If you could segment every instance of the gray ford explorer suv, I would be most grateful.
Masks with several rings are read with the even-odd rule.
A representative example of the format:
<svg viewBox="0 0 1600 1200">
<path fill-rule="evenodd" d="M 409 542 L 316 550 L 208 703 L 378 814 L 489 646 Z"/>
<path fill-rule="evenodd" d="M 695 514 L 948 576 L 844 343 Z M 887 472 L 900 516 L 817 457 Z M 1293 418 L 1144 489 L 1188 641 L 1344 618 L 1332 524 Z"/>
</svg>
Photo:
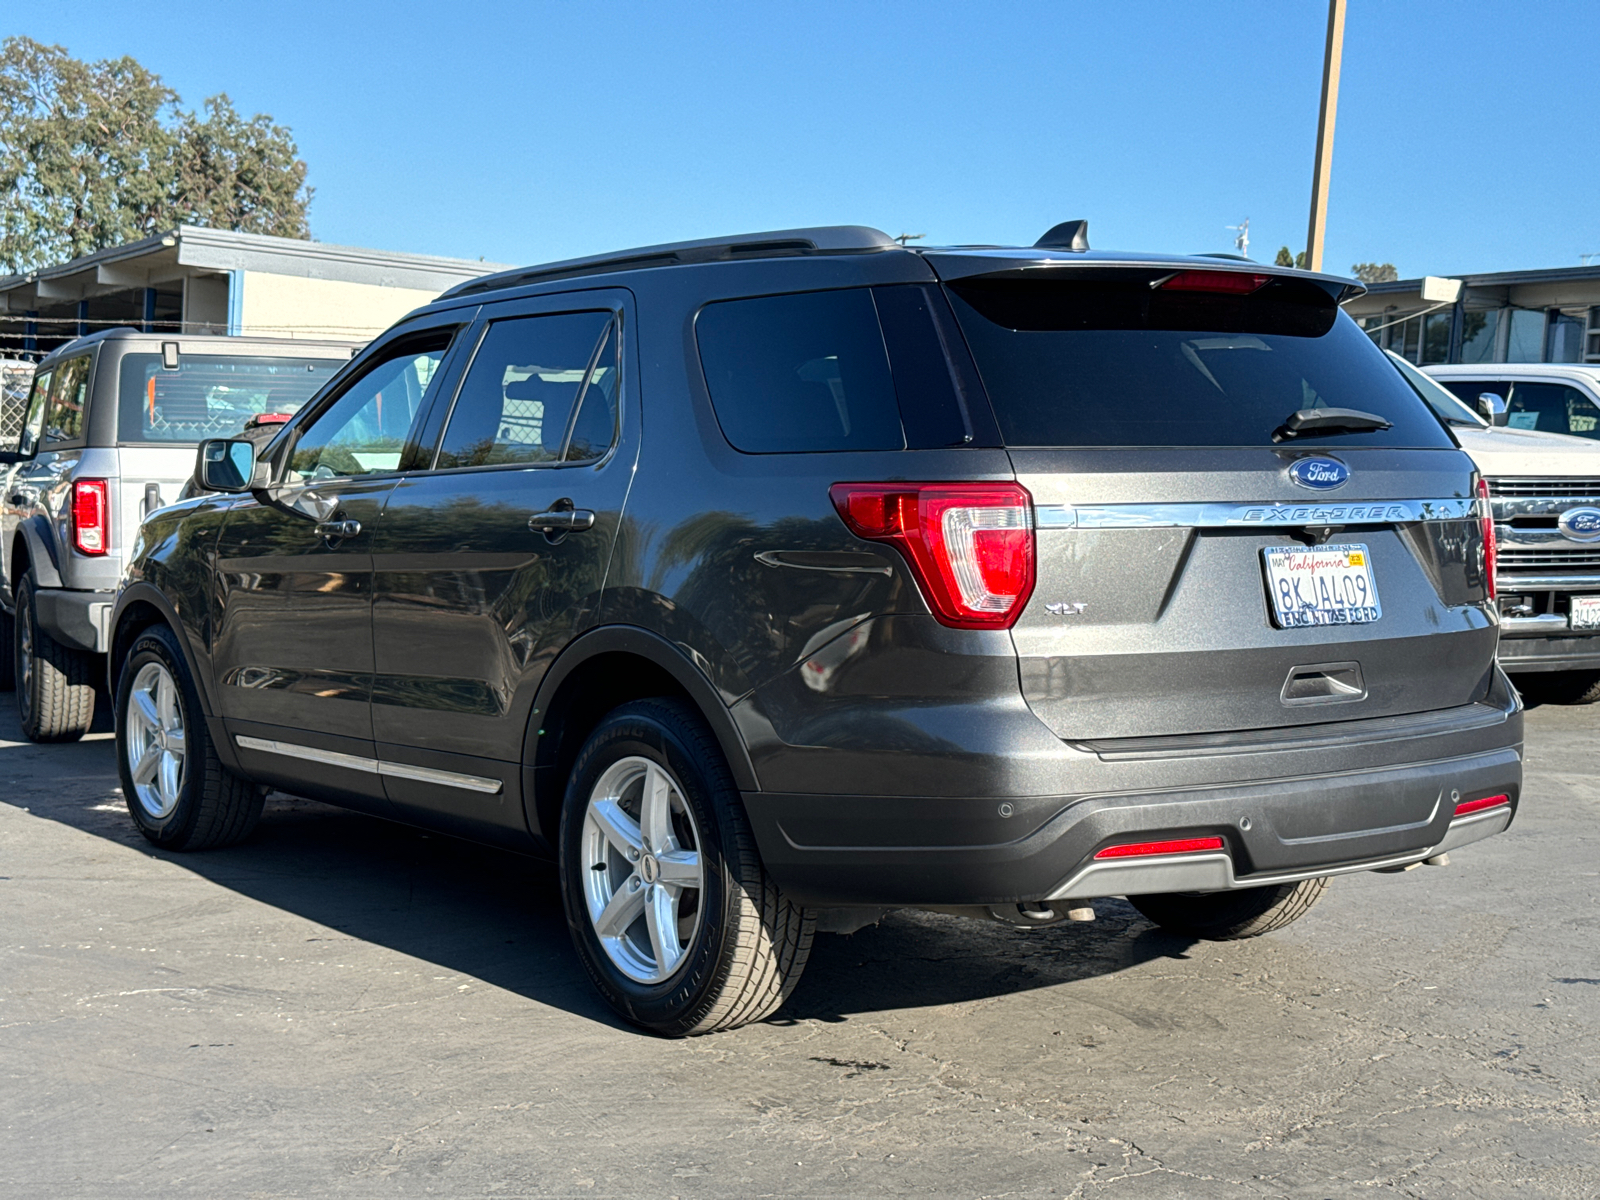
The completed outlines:
<svg viewBox="0 0 1600 1200">
<path fill-rule="evenodd" d="M 88 729 L 93 715 L 95 685 L 104 672 L 95 657 L 106 652 L 112 604 L 140 521 L 147 513 L 177 499 L 194 465 L 196 444 L 204 438 L 237 434 L 253 419 L 291 414 L 349 360 L 353 344 L 149 333 L 120 327 L 71 341 L 40 362 L 20 418 L 20 432 L 0 454 L 0 690 L 15 688 L 23 731 L 34 741 L 76 740 Z"/>
<path fill-rule="evenodd" d="M 119 763 L 131 818 L 150 841 L 175 850 L 224 845 L 250 833 L 268 786 L 557 859 L 573 941 L 596 987 L 627 1020 L 675 1036 L 728 1028 L 772 1014 L 798 981 L 816 929 L 848 931 L 897 906 L 951 910 L 1028 927 L 1092 918 L 1095 899 L 1123 896 L 1156 924 L 1190 938 L 1250 937 L 1295 919 L 1344 871 L 1400 871 L 1507 828 L 1520 797 L 1522 716 L 1495 658 L 1497 622 L 1476 477 L 1448 431 L 1338 306 L 1351 281 L 1216 259 L 1092 253 L 1075 222 L 1026 248 L 907 249 L 874 229 L 828 227 L 661 246 L 494 275 L 456 288 L 374 341 L 262 449 L 237 438 L 199 446 L 201 494 L 146 519 L 110 627 Z"/>
</svg>

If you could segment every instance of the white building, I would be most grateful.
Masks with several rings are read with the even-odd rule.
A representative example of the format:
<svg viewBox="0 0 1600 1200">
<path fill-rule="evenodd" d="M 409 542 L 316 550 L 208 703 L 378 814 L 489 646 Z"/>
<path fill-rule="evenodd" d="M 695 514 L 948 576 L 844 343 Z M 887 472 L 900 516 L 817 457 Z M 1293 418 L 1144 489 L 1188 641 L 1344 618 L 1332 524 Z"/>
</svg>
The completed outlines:
<svg viewBox="0 0 1600 1200">
<path fill-rule="evenodd" d="M 182 226 L 169 232 L 19 275 L 0 277 L 0 356 L 37 356 L 77 336 L 119 324 L 151 331 L 256 335 L 316 339 L 367 339 L 404 314 L 467 279 L 506 268 L 503 264 L 339 246 L 310 241 Z"/>
</svg>

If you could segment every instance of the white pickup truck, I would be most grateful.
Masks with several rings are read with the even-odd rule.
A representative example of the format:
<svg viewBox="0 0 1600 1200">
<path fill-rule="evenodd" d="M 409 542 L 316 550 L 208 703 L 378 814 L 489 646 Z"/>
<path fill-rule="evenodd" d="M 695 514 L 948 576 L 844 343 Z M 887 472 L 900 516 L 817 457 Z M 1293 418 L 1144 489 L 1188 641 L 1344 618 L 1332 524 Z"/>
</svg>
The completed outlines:
<svg viewBox="0 0 1600 1200">
<path fill-rule="evenodd" d="M 1549 702 L 1586 704 L 1600 701 L 1600 441 L 1506 424 L 1504 391 L 1490 393 L 1483 403 L 1487 418 L 1436 379 L 1391 353 L 1392 359 L 1454 433 L 1487 482 L 1496 529 L 1501 637 L 1498 661 L 1527 697 Z"/>
</svg>

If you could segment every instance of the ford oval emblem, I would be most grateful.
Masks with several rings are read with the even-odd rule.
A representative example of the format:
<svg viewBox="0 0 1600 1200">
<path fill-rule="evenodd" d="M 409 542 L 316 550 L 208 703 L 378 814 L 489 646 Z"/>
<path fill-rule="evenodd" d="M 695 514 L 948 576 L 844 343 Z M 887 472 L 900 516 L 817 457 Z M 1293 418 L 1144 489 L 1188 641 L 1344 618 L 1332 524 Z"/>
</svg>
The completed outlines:
<svg viewBox="0 0 1600 1200">
<path fill-rule="evenodd" d="M 1340 487 L 1348 481 L 1350 474 L 1349 468 L 1338 460 L 1322 457 L 1310 457 L 1297 460 L 1289 467 L 1288 474 L 1293 482 L 1303 487 L 1316 490 L 1331 490 Z"/>
<path fill-rule="evenodd" d="M 1590 507 L 1577 507 L 1566 511 L 1559 517 L 1558 528 L 1571 540 L 1582 542 L 1592 542 L 1600 540 L 1600 508 Z"/>
</svg>

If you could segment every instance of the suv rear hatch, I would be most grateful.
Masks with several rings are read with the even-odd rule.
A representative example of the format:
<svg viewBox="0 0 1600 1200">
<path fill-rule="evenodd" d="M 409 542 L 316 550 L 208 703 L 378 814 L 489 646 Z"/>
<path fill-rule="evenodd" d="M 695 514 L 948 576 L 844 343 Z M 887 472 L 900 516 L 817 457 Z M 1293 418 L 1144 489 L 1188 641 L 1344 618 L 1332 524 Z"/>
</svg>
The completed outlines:
<svg viewBox="0 0 1600 1200">
<path fill-rule="evenodd" d="M 1034 497 L 1038 554 L 1037 583 L 1013 629 L 1026 700 L 1057 735 L 1077 741 L 1274 728 L 1420 712 L 1470 704 L 1488 692 L 1496 640 L 1471 461 L 1372 343 L 1338 307 L 1341 281 L 1222 266 L 1003 263 L 960 255 L 929 255 L 942 276 L 1021 482 Z"/>
</svg>

